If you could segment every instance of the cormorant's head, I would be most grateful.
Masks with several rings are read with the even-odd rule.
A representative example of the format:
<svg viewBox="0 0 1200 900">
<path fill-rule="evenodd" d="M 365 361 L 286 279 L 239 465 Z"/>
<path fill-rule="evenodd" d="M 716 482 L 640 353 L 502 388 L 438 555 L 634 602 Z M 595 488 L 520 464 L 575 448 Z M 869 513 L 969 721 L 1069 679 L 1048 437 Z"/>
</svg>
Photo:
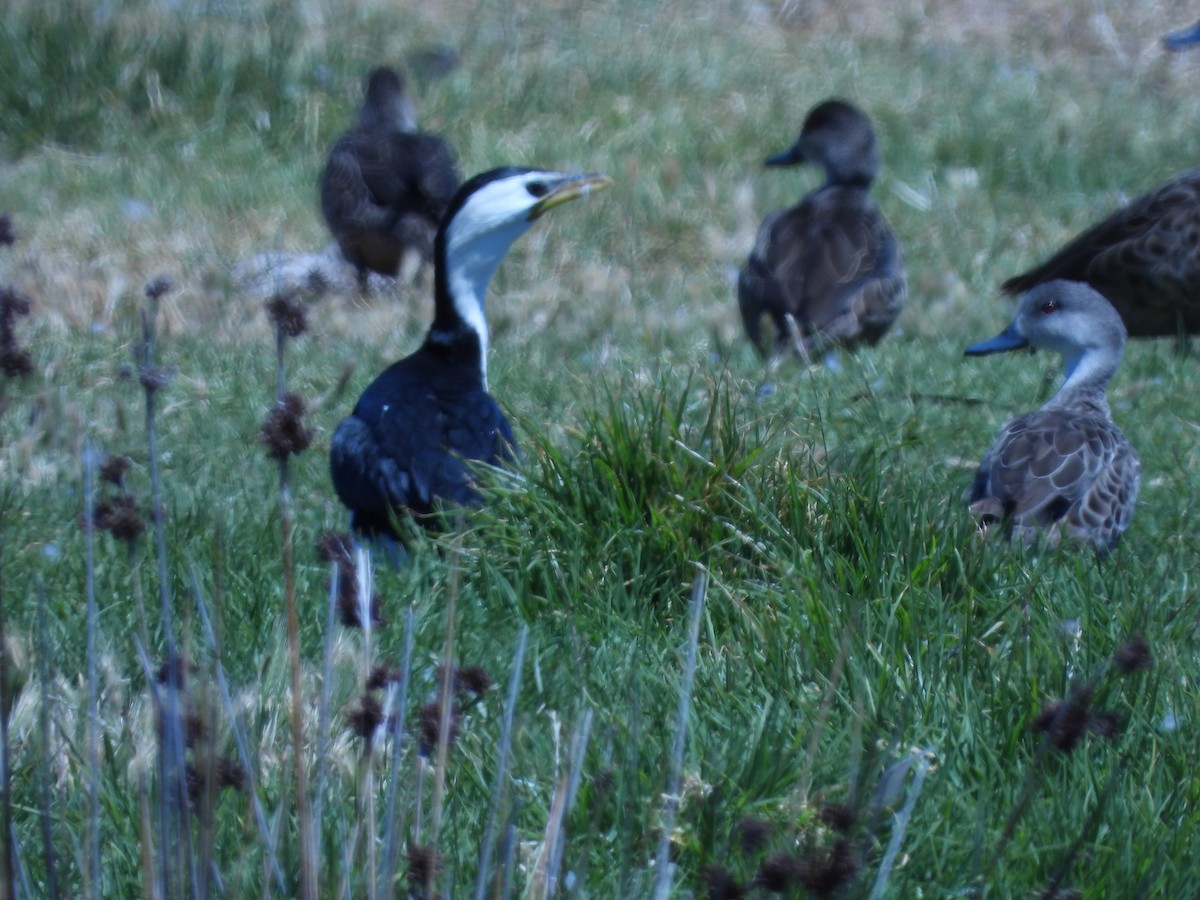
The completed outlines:
<svg viewBox="0 0 1200 900">
<path fill-rule="evenodd" d="M 457 316 L 471 326 L 486 346 L 486 328 L 482 307 L 487 285 L 511 245 L 539 217 L 555 207 L 609 187 L 613 180 L 602 174 L 568 174 L 521 167 L 502 167 L 476 175 L 461 186 L 444 215 L 435 240 L 435 272 L 439 305 L 449 298 Z M 448 326 L 445 316 L 450 311 L 439 309 L 434 329 Z"/>
<path fill-rule="evenodd" d="M 461 186 L 445 213 L 437 236 L 435 256 L 448 274 L 456 270 L 468 273 L 475 279 L 484 275 L 483 288 L 513 242 L 539 217 L 554 207 L 609 187 L 613 180 L 602 174 L 567 174 L 520 167 L 505 167 L 491 170 L 475 176 Z"/>
</svg>

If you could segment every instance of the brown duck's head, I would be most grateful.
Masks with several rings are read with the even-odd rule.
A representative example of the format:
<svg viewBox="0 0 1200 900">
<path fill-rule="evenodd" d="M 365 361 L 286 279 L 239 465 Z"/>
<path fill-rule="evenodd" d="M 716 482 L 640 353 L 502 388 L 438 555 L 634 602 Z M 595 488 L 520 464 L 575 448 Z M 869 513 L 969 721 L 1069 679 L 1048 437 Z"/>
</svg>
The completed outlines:
<svg viewBox="0 0 1200 900">
<path fill-rule="evenodd" d="M 874 130 L 868 117 L 854 105 L 843 100 L 831 99 L 820 103 L 808 113 L 796 142 L 791 148 L 766 160 L 767 166 L 783 166 L 809 162 L 823 167 L 829 184 L 869 185 L 878 173 L 880 165 L 880 155 Z"/>
<path fill-rule="evenodd" d="M 367 78 L 364 103 L 360 112 L 359 123 L 362 127 L 383 128 L 403 132 L 412 132 L 417 130 L 415 110 L 403 76 L 390 67 L 377 67 L 371 71 Z"/>
</svg>

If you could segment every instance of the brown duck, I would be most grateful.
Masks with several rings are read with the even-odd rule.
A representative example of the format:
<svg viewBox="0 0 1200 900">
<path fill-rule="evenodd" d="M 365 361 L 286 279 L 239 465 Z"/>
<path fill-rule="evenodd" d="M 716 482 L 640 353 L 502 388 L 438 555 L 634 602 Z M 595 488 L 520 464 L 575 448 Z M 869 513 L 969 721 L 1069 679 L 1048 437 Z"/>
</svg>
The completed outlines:
<svg viewBox="0 0 1200 900">
<path fill-rule="evenodd" d="M 434 235 L 460 181 L 452 150 L 440 137 L 418 131 L 413 106 L 401 76 L 391 68 L 381 67 L 371 71 L 357 123 L 335 142 L 321 177 L 320 192 L 322 212 L 345 258 L 357 269 L 360 288 L 365 290 L 369 272 L 397 276 L 406 252 L 415 252 L 422 263 L 432 260 Z"/>
<path fill-rule="evenodd" d="M 1102 294 L 1118 312 L 1130 337 L 1152 337 L 1200 333 L 1200 168 L 1185 173 L 1137 199 L 1074 238 L 1045 262 L 1002 283 L 1003 292 L 1017 296 L 1044 282 L 1059 279 L 1084 282 Z"/>
<path fill-rule="evenodd" d="M 874 131 L 867 115 L 848 102 L 828 99 L 809 111 L 796 142 L 789 150 L 766 159 L 766 166 L 784 166 L 807 162 L 823 167 L 826 184 L 804 197 L 796 206 L 769 214 L 760 227 L 752 251 L 738 278 L 738 302 L 746 333 L 762 355 L 782 353 L 791 347 L 803 358 L 832 346 L 852 347 L 860 343 L 875 344 L 885 335 L 903 308 L 906 296 L 905 271 L 897 238 L 868 193 L 880 167 L 880 157 Z M 772 347 L 765 346 L 762 326 L 764 317 L 769 317 L 776 330 Z"/>
<path fill-rule="evenodd" d="M 1002 291 L 1016 296 L 1043 282 L 1059 278 L 1086 282 L 1106 297 L 1119 314 L 1130 337 L 1182 336 L 1200 333 L 1200 168 L 1186 172 L 1140 197 L 1081 234 L 1040 265 L 1003 283 Z M 1168 50 L 1181 52 L 1200 42 L 1200 22 L 1163 36 L 1163 46 Z"/>
</svg>

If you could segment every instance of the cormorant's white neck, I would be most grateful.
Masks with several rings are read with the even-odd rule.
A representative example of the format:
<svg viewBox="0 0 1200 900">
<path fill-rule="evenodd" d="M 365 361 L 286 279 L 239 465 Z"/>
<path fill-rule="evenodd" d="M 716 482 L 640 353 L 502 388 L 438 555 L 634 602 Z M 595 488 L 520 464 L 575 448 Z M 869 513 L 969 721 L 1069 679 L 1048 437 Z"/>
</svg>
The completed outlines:
<svg viewBox="0 0 1200 900">
<path fill-rule="evenodd" d="M 445 298 L 439 298 L 440 303 L 448 300 L 458 325 L 472 331 L 478 338 L 480 355 L 479 364 L 485 389 L 487 384 L 487 358 L 489 335 L 485 312 L 485 299 L 488 285 L 513 242 L 530 227 L 531 221 L 523 219 L 497 227 L 494 222 L 472 218 L 458 218 L 450 224 L 446 236 L 443 264 Z"/>
</svg>

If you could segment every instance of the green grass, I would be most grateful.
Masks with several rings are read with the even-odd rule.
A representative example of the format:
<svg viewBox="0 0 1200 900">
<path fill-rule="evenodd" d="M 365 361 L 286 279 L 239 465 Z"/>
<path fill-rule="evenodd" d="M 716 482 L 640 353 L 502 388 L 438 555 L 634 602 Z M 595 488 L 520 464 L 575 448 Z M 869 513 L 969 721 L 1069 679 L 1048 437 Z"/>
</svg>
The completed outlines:
<svg viewBox="0 0 1200 900">
<path fill-rule="evenodd" d="M 448 759 L 443 823 L 431 836 L 432 779 L 416 774 L 409 747 L 396 774 L 408 835 L 424 785 L 423 839 L 442 854 L 441 891 L 470 892 L 493 793 L 507 682 L 521 626 L 530 627 L 499 822 L 515 827 L 514 890 L 537 883 L 537 858 L 583 722 L 592 716 L 575 803 L 563 821 L 565 894 L 650 896 L 683 671 L 688 596 L 698 571 L 708 575 L 673 846 L 675 895 L 705 895 L 704 867 L 719 863 L 747 882 L 767 852 L 831 847 L 837 836 L 819 818 L 825 803 L 852 804 L 860 874 L 845 894 L 868 897 L 892 836 L 903 837 L 885 896 L 1019 895 L 1059 884 L 1094 896 L 1188 896 L 1197 893 L 1196 602 L 1196 359 L 1165 342 L 1132 344 L 1109 393 L 1115 416 L 1142 454 L 1143 491 L 1132 529 L 1111 559 L 1070 552 L 1029 553 L 978 538 L 961 502 L 977 460 L 1005 416 L 1038 405 L 1058 380 L 1057 361 L 1045 356 L 963 360 L 962 346 L 1001 329 L 1011 309 L 994 287 L 1109 208 L 1194 163 L 1197 59 L 1162 57 L 1150 44 L 1188 12 L 1162 6 L 1136 17 L 1110 9 L 1122 53 L 1087 29 L 1084 4 L 1042 29 L 1021 19 L 977 34 L 904 8 L 878 30 L 817 5 L 807 21 L 727 3 L 717 11 L 613 0 L 575 9 L 457 2 L 432 10 L 365 3 L 322 17 L 279 3 L 189 11 L 131 0 L 98 17 L 70 5 L 19 4 L 0 27 L 0 56 L 18 63 L 1 87 L 0 212 L 11 212 L 20 241 L 0 254 L 0 280 L 34 297 L 34 315 L 17 326 L 36 363 L 32 378 L 5 382 L 0 434 L 0 583 L 15 702 L 9 714 L 14 826 L 34 896 L 47 891 L 38 794 L 49 759 L 51 833 L 64 897 L 87 890 L 86 648 L 82 446 L 133 456 L 129 488 L 148 507 L 150 490 L 142 396 L 133 368 L 144 282 L 169 274 L 156 355 L 174 373 L 157 416 L 171 598 L 213 748 L 233 754 L 232 728 L 212 686 L 217 658 L 200 631 L 191 577 L 217 620 L 221 651 L 290 893 L 298 878 L 277 470 L 257 441 L 274 395 L 274 341 L 259 300 L 234 289 L 235 264 L 265 250 L 315 251 L 328 241 L 316 208 L 315 182 L 328 142 L 351 121 L 363 71 L 435 43 L 457 47 L 464 64 L 441 82 L 417 78 L 421 120 L 456 145 L 466 174 L 509 161 L 611 173 L 617 187 L 542 223 L 515 246 L 493 285 L 490 383 L 512 418 L 525 456 L 516 473 L 494 476 L 488 505 L 455 534 L 420 538 L 409 565 L 376 573 L 385 625 L 371 635 L 371 659 L 399 666 L 406 609 L 414 615 L 408 727 L 434 695 L 452 608 L 457 661 L 484 667 L 499 686 L 469 710 Z M 894 336 L 830 369 L 782 368 L 765 395 L 763 369 L 740 334 L 729 271 L 743 260 L 762 215 L 815 184 L 816 174 L 763 171 L 761 159 L 789 144 L 807 107 L 833 93 L 861 102 L 879 127 L 886 168 L 875 193 L 905 245 L 911 300 Z M 309 764 L 316 764 L 329 569 L 311 548 L 346 519 L 326 476 L 329 435 L 373 374 L 420 341 L 428 297 L 322 298 L 287 356 L 289 387 L 309 400 L 315 443 L 290 468 Z M 149 531 L 135 551 L 97 534 L 94 573 L 99 612 L 102 895 L 135 896 L 141 889 L 139 783 L 156 784 L 154 718 L 134 643 L 137 598 L 157 609 L 158 569 Z M 362 690 L 362 634 L 336 627 L 319 894 L 366 895 L 366 794 L 382 805 L 393 772 L 380 755 L 368 771 L 346 718 Z M 222 794 L 215 803 L 213 859 L 229 897 L 263 892 L 265 850 L 245 795 Z M 1095 679 L 1097 702 L 1127 722 L 1112 741 L 1090 736 L 1070 754 L 1039 752 L 1038 709 L 1065 696 L 1071 679 Z M 1154 670 L 1120 679 L 1105 662 L 1131 633 L 1146 635 Z M 43 756 L 37 659 L 47 664 L 52 753 Z M 766 847 L 745 853 L 738 825 L 749 817 L 773 823 Z M 164 635 L 150 614 L 151 658 L 161 661 Z M 912 762 L 931 763 L 918 794 Z"/>
</svg>

